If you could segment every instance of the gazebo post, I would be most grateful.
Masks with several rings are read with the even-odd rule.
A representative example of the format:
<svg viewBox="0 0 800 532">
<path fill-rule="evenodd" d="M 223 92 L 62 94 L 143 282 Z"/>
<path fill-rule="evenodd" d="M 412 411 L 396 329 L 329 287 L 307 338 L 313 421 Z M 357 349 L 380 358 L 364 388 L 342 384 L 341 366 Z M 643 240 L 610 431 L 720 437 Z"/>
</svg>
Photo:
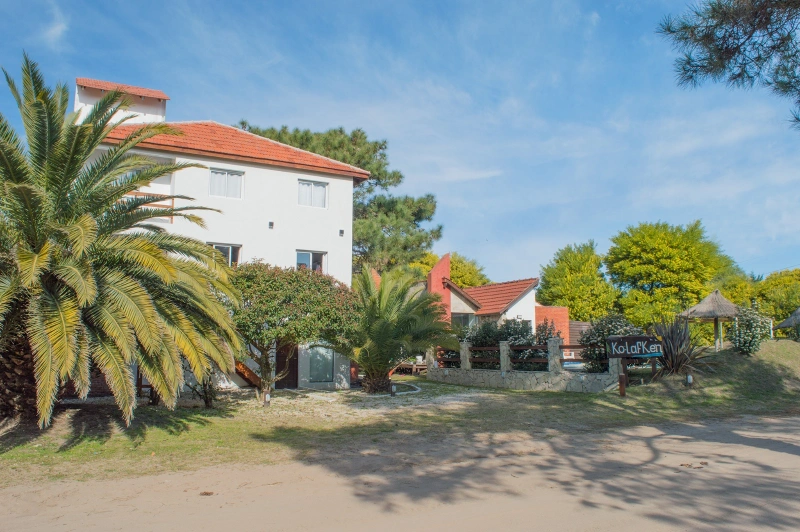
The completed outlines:
<svg viewBox="0 0 800 532">
<path fill-rule="evenodd" d="M 722 296 L 719 290 L 715 290 L 696 305 L 682 312 L 680 315 L 690 321 L 713 322 L 714 334 L 715 351 L 720 351 L 723 347 L 723 337 L 721 327 L 721 320 L 736 320 L 738 310 L 736 306 Z"/>
</svg>

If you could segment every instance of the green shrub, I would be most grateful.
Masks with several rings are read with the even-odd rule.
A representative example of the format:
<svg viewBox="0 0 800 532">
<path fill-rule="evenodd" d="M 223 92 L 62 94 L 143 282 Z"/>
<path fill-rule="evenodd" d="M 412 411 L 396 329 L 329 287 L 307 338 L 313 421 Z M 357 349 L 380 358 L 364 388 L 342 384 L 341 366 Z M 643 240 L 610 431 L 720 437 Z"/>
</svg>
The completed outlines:
<svg viewBox="0 0 800 532">
<path fill-rule="evenodd" d="M 474 369 L 496 369 L 499 365 L 499 345 L 500 341 L 506 341 L 512 346 L 542 345 L 546 344 L 548 338 L 561 337 L 561 331 L 556 330 L 554 322 L 546 320 L 538 325 L 534 334 L 529 321 L 518 320 L 514 319 L 505 321 L 499 325 L 494 322 L 485 322 L 468 330 L 464 337 L 464 341 L 470 342 L 473 347 L 498 347 L 498 351 L 481 351 L 479 356 L 485 358 L 497 358 L 497 362 L 477 363 L 473 364 Z M 514 370 L 535 371 L 547 371 L 547 364 L 525 362 L 525 359 L 536 358 L 547 358 L 547 350 L 525 350 L 523 351 L 513 351 L 512 356 L 517 359 L 521 359 L 513 364 Z"/>
<path fill-rule="evenodd" d="M 655 326 L 655 333 L 661 340 L 663 356 L 659 358 L 660 368 L 653 380 L 669 375 L 684 374 L 700 371 L 697 366 L 701 359 L 708 356 L 707 347 L 699 347 L 697 338 L 692 336 L 687 319 L 676 318 L 669 322 L 663 321 Z"/>
<path fill-rule="evenodd" d="M 496 362 L 475 363 L 471 366 L 475 369 L 498 369 L 500 361 L 499 346 L 499 341 L 505 341 L 507 336 L 511 336 L 518 340 L 524 337 L 526 333 L 525 327 L 513 324 L 505 325 L 509 322 L 504 322 L 502 326 L 498 326 L 497 322 L 483 322 L 469 330 L 466 335 L 464 341 L 471 343 L 473 347 L 497 347 L 497 351 L 481 351 L 473 354 L 474 357 L 496 359 Z M 530 327 L 528 324 L 527 332 L 530 336 Z"/>
<path fill-rule="evenodd" d="M 562 336 L 561 331 L 556 329 L 554 320 L 546 320 L 536 325 L 535 340 L 535 345 L 546 345 L 549 339 L 554 338 L 561 338 Z"/>
<path fill-rule="evenodd" d="M 739 312 L 736 320 L 733 325 L 729 330 L 729 340 L 734 347 L 742 353 L 750 355 L 756 353 L 759 349 L 762 342 L 770 337 L 771 323 L 770 319 L 759 312 L 758 306 L 754 304 L 753 308 L 739 307 Z"/>
<path fill-rule="evenodd" d="M 621 314 L 612 313 L 592 323 L 591 327 L 582 333 L 579 340 L 580 344 L 591 346 L 583 351 L 582 358 L 587 360 L 585 367 L 588 372 L 598 373 L 608 371 L 608 365 L 605 347 L 606 337 L 614 335 L 642 335 L 644 330 L 632 324 Z"/>
</svg>

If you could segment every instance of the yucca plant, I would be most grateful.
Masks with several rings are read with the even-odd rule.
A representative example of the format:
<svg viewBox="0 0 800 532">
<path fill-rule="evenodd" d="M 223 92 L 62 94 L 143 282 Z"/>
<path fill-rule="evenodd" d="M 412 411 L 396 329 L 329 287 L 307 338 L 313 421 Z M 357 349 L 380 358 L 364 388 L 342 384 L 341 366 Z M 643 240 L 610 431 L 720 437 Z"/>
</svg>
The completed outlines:
<svg viewBox="0 0 800 532">
<path fill-rule="evenodd" d="M 701 372 L 699 367 L 702 362 L 707 368 L 707 363 L 704 359 L 715 354 L 706 347 L 700 346 L 691 334 L 688 321 L 677 316 L 671 322 L 663 321 L 654 327 L 656 335 L 661 341 L 663 356 L 658 359 L 660 367 L 653 379 L 656 380 L 668 375 L 687 374 L 693 372 Z"/>
<path fill-rule="evenodd" d="M 25 142 L 17 135 L 5 117 L 0 114 L 0 372 L 0 414 L 37 411 L 40 426 L 48 426 L 60 387 L 71 381 L 81 398 L 89 393 L 91 367 L 103 372 L 126 422 L 131 420 L 136 403 L 133 370 L 135 364 L 167 405 L 174 405 L 183 381 L 181 357 L 185 357 L 198 381 L 204 378 L 214 363 L 224 371 L 232 370 L 234 353 L 243 347 L 221 298 L 238 299 L 228 280 L 229 271 L 221 256 L 201 241 L 165 232 L 162 226 L 150 222 L 153 218 L 180 217 L 202 225 L 202 220 L 190 212 L 193 208 L 155 208 L 148 205 L 165 197 L 127 195 L 157 178 L 190 166 L 183 164 L 157 164 L 149 158 L 130 152 L 140 143 L 158 134 L 175 133 L 165 124 L 144 125 L 114 146 L 101 149 L 101 143 L 116 126 L 114 115 L 128 106 L 122 92 L 108 91 L 81 122 L 75 113 L 68 113 L 68 89 L 60 83 L 54 90 L 47 87 L 36 63 L 23 57 L 21 90 L 4 69 L 6 80 L 20 112 L 25 132 Z"/>
<path fill-rule="evenodd" d="M 388 391 L 390 384 L 389 372 L 400 363 L 415 355 L 423 353 L 429 348 L 439 346 L 457 349 L 457 341 L 445 319 L 444 311 L 437 297 L 423 290 L 413 276 L 397 270 L 385 274 L 378 284 L 373 277 L 370 268 L 365 267 L 355 281 L 354 288 L 357 295 L 359 315 L 355 331 L 346 335 L 326 334 L 323 338 L 332 349 L 356 362 L 365 374 L 363 385 L 367 393 Z"/>
</svg>

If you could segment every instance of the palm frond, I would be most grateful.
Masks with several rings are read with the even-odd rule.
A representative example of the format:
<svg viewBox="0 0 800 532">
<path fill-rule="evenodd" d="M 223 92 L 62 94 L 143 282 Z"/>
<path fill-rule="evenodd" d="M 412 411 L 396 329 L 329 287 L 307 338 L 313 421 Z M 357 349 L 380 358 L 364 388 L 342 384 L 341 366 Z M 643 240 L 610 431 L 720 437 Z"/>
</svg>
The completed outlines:
<svg viewBox="0 0 800 532">
<path fill-rule="evenodd" d="M 49 425 L 59 386 L 70 379 L 81 398 L 89 392 L 91 363 L 101 368 L 127 422 L 131 419 L 134 406 L 132 368 L 136 364 L 168 406 L 174 404 L 183 381 L 182 357 L 186 358 L 196 375 L 203 377 L 214 364 L 226 371 L 233 369 L 233 355 L 244 347 L 222 300 L 236 307 L 239 295 L 230 283 L 231 270 L 218 252 L 199 240 L 168 233 L 149 222 L 155 217 L 179 217 L 202 226 L 197 207 L 160 208 L 149 205 L 164 197 L 125 198 L 127 194 L 150 184 L 154 179 L 198 165 L 161 163 L 130 151 L 155 135 L 180 133 L 164 123 L 139 126 L 119 142 L 108 140 L 108 134 L 127 120 L 114 117 L 130 103 L 123 94 L 111 90 L 97 102 L 82 121 L 67 109 L 69 102 L 66 84 L 48 88 L 37 65 L 25 54 L 19 86 L 5 70 L 6 81 L 19 110 L 25 132 L 24 142 L 0 114 L 0 352 L 23 341 L 31 348 L 37 393 L 36 404 L 41 426 Z M 168 200 L 191 200 L 182 196 L 168 196 Z"/>
</svg>

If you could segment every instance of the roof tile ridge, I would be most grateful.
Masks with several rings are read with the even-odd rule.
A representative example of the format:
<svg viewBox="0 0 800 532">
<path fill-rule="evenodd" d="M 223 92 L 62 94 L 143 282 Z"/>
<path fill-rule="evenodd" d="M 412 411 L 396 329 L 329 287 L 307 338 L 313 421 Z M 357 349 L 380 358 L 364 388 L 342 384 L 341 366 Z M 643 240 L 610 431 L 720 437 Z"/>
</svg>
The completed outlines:
<svg viewBox="0 0 800 532">
<path fill-rule="evenodd" d="M 161 89 L 157 89 L 138 85 L 133 85 L 128 83 L 124 83 L 116 81 L 103 80 L 101 79 L 82 76 L 76 76 L 75 80 L 78 85 L 80 84 L 80 80 L 91 82 L 108 83 L 106 84 L 114 85 L 118 88 L 127 87 L 136 89 L 140 89 L 149 91 L 161 93 L 169 99 L 168 95 Z"/>
<path fill-rule="evenodd" d="M 534 277 L 532 278 L 527 278 L 500 282 L 490 283 L 483 285 L 464 288 L 462 289 L 467 290 L 478 289 L 510 284 L 514 283 L 527 282 L 533 282 L 538 281 L 538 278 Z"/>
<path fill-rule="evenodd" d="M 320 154 L 292 146 L 251 132 L 237 127 L 226 124 L 224 124 L 214 121 L 210 121 L 210 122 L 233 129 L 240 132 L 245 133 L 263 141 L 267 141 L 271 143 L 286 147 L 292 150 L 302 153 L 311 155 L 322 158 L 335 163 L 346 166 L 354 170 L 370 175 L 370 172 L 357 167 Z"/>
<path fill-rule="evenodd" d="M 202 120 L 196 120 L 192 121 L 170 121 L 158 122 L 165 125 L 197 124 L 202 123 L 213 123 L 212 121 Z M 128 128 L 126 127 L 135 128 L 141 128 L 151 124 L 141 123 L 134 123 L 132 124 L 128 123 L 124 123 L 114 128 Z"/>
</svg>

